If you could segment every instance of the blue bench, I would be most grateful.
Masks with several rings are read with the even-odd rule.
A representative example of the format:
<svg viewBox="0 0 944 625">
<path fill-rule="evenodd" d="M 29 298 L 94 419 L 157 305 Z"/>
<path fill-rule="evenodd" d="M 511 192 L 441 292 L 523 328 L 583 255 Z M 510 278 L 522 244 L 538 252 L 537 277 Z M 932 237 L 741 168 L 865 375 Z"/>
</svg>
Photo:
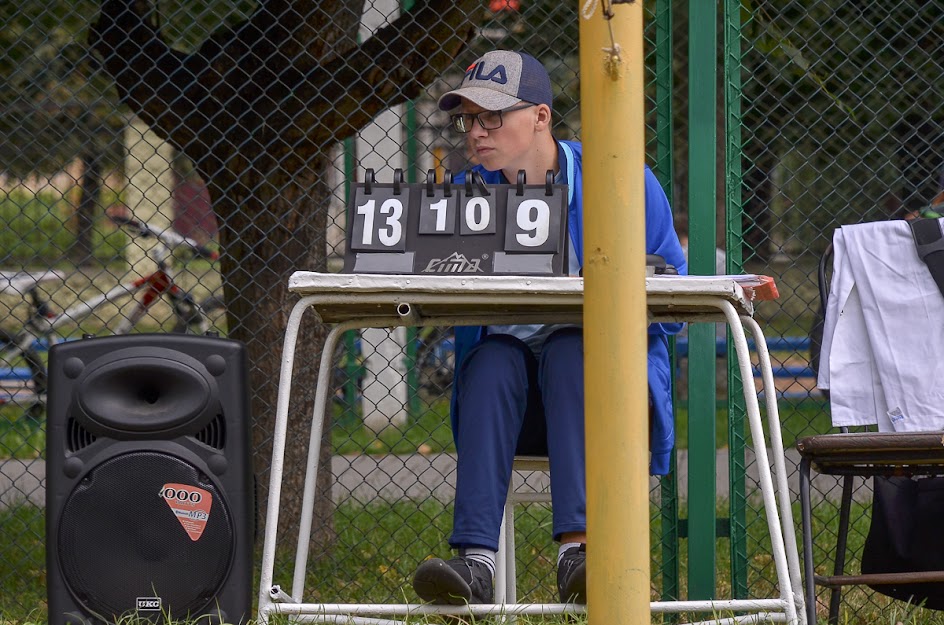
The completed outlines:
<svg viewBox="0 0 944 625">
<path fill-rule="evenodd" d="M 767 338 L 767 347 L 769 352 L 790 352 L 795 353 L 808 352 L 810 348 L 810 341 L 809 337 L 798 336 L 794 337 L 782 336 Z M 809 364 L 799 365 L 778 365 L 774 359 L 773 372 L 774 378 L 815 378 L 815 372 Z M 676 354 L 678 358 L 684 358 L 688 356 L 689 345 L 687 336 L 681 336 L 676 338 Z M 727 353 L 727 344 L 724 338 L 718 337 L 716 341 L 716 357 L 724 357 Z M 787 392 L 779 394 L 786 398 L 808 398 L 808 392 Z M 751 351 L 755 351 L 756 347 L 754 340 L 748 339 L 748 346 Z M 758 366 L 753 368 L 753 375 L 758 378 L 761 374 Z"/>
<path fill-rule="evenodd" d="M 32 375 L 28 367 L 15 367 L 11 368 L 0 368 L 0 381 L 12 381 L 25 382 L 30 380 Z M 32 348 L 36 351 L 41 352 L 48 351 L 49 347 L 49 341 L 45 338 L 35 339 Z M 67 338 L 58 340 L 65 341 L 76 340 L 73 338 Z"/>
<path fill-rule="evenodd" d="M 30 380 L 32 376 L 30 369 L 27 367 L 16 367 L 12 368 L 4 368 L 0 369 L 0 381 L 14 381 L 25 382 Z"/>
</svg>

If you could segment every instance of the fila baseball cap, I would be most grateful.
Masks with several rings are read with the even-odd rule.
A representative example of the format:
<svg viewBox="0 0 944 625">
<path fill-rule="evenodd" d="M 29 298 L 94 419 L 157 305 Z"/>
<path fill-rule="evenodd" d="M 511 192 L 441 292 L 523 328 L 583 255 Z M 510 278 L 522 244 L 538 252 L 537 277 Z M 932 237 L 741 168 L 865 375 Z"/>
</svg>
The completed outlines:
<svg viewBox="0 0 944 625">
<path fill-rule="evenodd" d="M 545 104 L 552 108 L 552 93 L 549 76 L 541 62 L 525 53 L 499 50 L 487 53 L 468 67 L 460 87 L 445 94 L 438 101 L 438 105 L 441 110 L 447 111 L 460 106 L 462 97 L 487 110 L 500 110 L 514 105 L 521 101 L 537 104 Z"/>
</svg>

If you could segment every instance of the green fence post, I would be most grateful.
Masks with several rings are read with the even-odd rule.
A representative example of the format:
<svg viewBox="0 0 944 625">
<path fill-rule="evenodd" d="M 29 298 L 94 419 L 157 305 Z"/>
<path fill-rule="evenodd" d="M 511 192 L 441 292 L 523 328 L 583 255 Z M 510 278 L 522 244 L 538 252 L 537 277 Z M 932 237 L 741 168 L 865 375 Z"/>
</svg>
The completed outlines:
<svg viewBox="0 0 944 625">
<path fill-rule="evenodd" d="M 688 550 L 689 554 L 688 597 L 693 600 L 714 598 L 716 577 L 716 442 L 715 422 L 716 376 L 715 325 L 702 323 L 689 326 L 689 399 Z M 716 152 L 716 89 L 717 13 L 716 3 L 702 0 L 689 0 L 689 215 L 690 226 L 689 247 L 690 273 L 710 275 L 715 273 Z"/>
<path fill-rule="evenodd" d="M 656 135 L 656 155 L 655 166 L 656 174 L 671 205 L 673 205 L 673 111 L 672 107 L 673 75 L 672 0 L 657 0 L 654 17 L 656 33 L 655 49 L 656 111 L 657 120 Z M 660 481 L 661 501 L 662 600 L 674 600 L 679 598 L 679 523 L 677 452 L 673 450 L 670 463 L 670 473 Z M 675 358 L 672 357 L 672 370 L 675 371 Z"/>
<path fill-rule="evenodd" d="M 670 601 L 680 599 L 679 574 L 679 521 L 678 490 L 677 454 L 674 450 L 670 457 L 670 472 L 660 480 L 661 496 L 661 523 L 662 585 L 661 600 Z M 665 616 L 673 622 L 677 622 L 675 616 Z"/>
<path fill-rule="evenodd" d="M 740 198 L 742 185 L 741 150 L 741 0 L 725 0 L 724 37 L 725 108 L 726 126 L 725 147 L 726 249 L 727 273 L 743 273 L 741 224 L 743 209 Z M 747 598 L 748 592 L 747 531 L 746 525 L 745 446 L 744 424 L 746 408 L 743 397 L 743 382 L 738 368 L 732 342 L 728 341 L 728 398 L 729 481 L 730 549 L 732 584 L 732 597 Z"/>
<path fill-rule="evenodd" d="M 345 353 L 344 409 L 344 422 L 356 415 L 356 409 L 358 389 L 357 379 L 359 363 L 357 356 L 355 331 L 347 331 L 344 336 L 343 342 Z M 344 151 L 344 196 L 345 206 L 350 205 L 351 193 L 351 182 L 355 174 L 356 160 L 356 146 L 353 137 L 343 141 Z"/>
<path fill-rule="evenodd" d="M 420 410 L 418 373 L 416 360 L 418 331 L 416 327 L 407 327 L 406 332 L 405 368 L 407 373 L 407 392 L 408 401 L 407 409 L 410 420 L 417 420 Z M 405 102 L 405 129 L 406 159 L 407 163 L 406 172 L 406 179 L 408 183 L 415 183 L 417 179 L 417 169 L 419 165 L 417 141 L 417 121 L 415 104 L 413 100 Z M 414 0 L 401 0 L 401 12 L 407 12 L 411 10 L 414 4 Z"/>
<path fill-rule="evenodd" d="M 417 344 L 418 330 L 415 326 L 406 328 L 405 337 L 406 342 L 405 359 L 405 366 L 407 378 L 407 411 L 411 421 L 418 419 L 420 412 L 419 389 L 419 376 L 417 358 Z M 415 106 L 413 100 L 406 103 L 405 117 L 407 164 L 407 183 L 413 183 L 417 181 L 416 171 L 418 163 L 416 132 L 417 127 Z M 408 4 L 413 2 L 404 2 L 405 11 Z"/>
</svg>

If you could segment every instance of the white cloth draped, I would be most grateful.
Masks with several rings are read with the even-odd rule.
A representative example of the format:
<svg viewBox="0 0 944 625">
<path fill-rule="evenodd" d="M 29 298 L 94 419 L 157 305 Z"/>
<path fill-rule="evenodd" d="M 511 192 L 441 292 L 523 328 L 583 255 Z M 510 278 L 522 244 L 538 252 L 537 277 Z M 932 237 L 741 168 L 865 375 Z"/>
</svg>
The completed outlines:
<svg viewBox="0 0 944 625">
<path fill-rule="evenodd" d="M 923 261 L 918 257 L 909 223 L 898 220 L 843 226 L 834 233 L 833 275 L 826 313 L 818 386 L 830 390 L 833 426 L 878 424 L 880 431 L 927 431 L 944 429 L 944 298 Z"/>
</svg>

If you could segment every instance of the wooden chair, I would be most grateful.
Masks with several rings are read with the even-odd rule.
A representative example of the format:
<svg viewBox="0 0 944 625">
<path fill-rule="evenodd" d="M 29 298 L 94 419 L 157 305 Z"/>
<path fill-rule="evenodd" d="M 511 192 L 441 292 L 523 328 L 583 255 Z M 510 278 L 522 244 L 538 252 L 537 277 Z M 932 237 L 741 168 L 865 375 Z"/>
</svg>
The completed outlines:
<svg viewBox="0 0 944 625">
<path fill-rule="evenodd" d="M 944 582 L 944 571 L 930 571 L 848 575 L 845 571 L 854 477 L 895 476 L 944 476 L 944 432 L 849 433 L 847 428 L 840 428 L 840 433 L 809 436 L 798 441 L 796 447 L 801 457 L 799 472 L 799 490 L 801 502 L 805 596 L 808 624 L 816 624 L 816 586 L 830 587 L 829 624 L 838 623 L 842 588 L 849 585 L 905 584 Z M 811 490 L 811 468 L 820 474 L 843 476 L 836 549 L 832 575 L 818 575 L 814 574 Z M 834 250 L 830 244 L 820 262 L 818 276 L 821 302 L 824 312 L 828 295 L 827 268 Z"/>
<path fill-rule="evenodd" d="M 797 442 L 797 448 L 801 455 L 799 485 L 802 513 L 803 553 L 807 618 L 808 623 L 815 623 L 815 585 L 830 587 L 829 623 L 838 623 L 842 586 L 873 584 L 906 584 L 936 582 L 944 582 L 944 571 L 848 575 L 844 573 L 848 540 L 853 480 L 855 476 L 869 477 L 894 475 L 910 477 L 944 475 L 944 443 L 941 432 L 899 433 L 879 433 L 866 432 L 817 435 L 804 438 Z M 843 483 L 836 551 L 832 575 L 822 576 L 814 574 L 811 492 L 811 466 L 820 474 L 843 476 Z"/>
</svg>

